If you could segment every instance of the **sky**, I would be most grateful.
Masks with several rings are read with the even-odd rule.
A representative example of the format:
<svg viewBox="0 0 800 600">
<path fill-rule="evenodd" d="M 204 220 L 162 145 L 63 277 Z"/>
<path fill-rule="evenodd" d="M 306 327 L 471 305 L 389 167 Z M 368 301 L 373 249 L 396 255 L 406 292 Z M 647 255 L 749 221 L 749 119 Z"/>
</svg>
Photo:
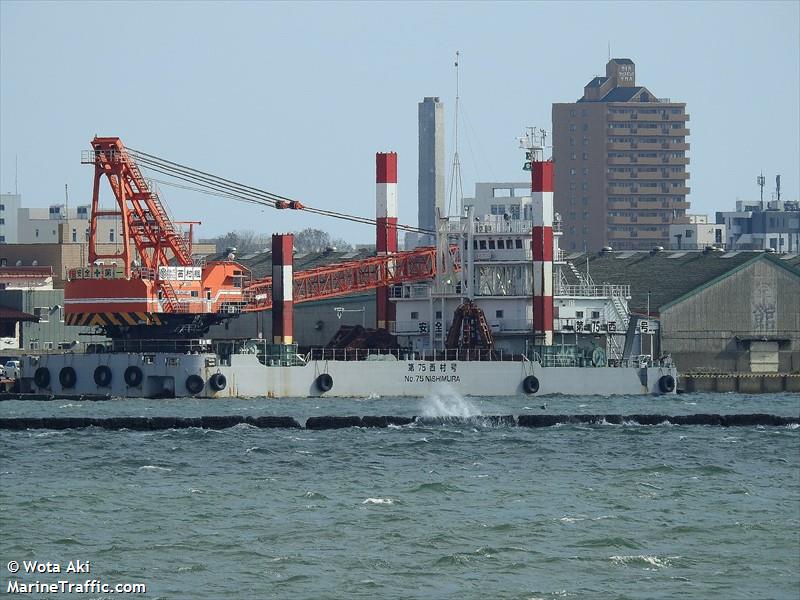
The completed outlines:
<svg viewBox="0 0 800 600">
<path fill-rule="evenodd" d="M 525 181 L 517 139 L 528 126 L 551 128 L 551 103 L 575 101 L 591 77 L 603 74 L 609 53 L 635 61 L 637 81 L 657 96 L 688 103 L 692 214 L 733 209 L 735 200 L 757 198 L 756 176 L 764 171 L 768 195 L 781 173 L 783 199 L 798 200 L 800 183 L 800 2 L 532 2 L 347 3 L 185 2 L 21 2 L 2 0 L 0 7 L 0 192 L 14 192 L 16 180 L 25 206 L 45 206 L 62 201 L 68 183 L 70 206 L 91 202 L 92 168 L 79 162 L 93 135 L 118 136 L 130 147 L 326 209 L 375 217 L 375 152 L 398 152 L 399 222 L 417 225 L 417 103 L 427 96 L 440 96 L 446 108 L 446 163 L 453 163 L 454 52 L 461 51 L 459 71 L 461 107 L 459 146 L 465 195 L 471 196 L 477 181 Z M 163 196 L 177 220 L 202 220 L 198 238 L 244 229 L 268 234 L 317 227 L 352 243 L 374 243 L 373 227 L 291 211 L 279 211 L 162 186 Z"/>
</svg>

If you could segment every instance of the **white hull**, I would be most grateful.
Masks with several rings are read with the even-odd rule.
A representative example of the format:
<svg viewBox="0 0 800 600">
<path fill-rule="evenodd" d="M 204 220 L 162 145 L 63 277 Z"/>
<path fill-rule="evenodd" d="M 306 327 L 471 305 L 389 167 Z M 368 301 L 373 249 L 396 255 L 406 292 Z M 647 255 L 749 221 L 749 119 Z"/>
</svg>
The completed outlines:
<svg viewBox="0 0 800 600">
<path fill-rule="evenodd" d="M 312 361 L 302 366 L 265 366 L 253 355 L 232 355 L 229 365 L 222 365 L 215 354 L 130 353 L 80 354 L 65 353 L 28 357 L 23 362 L 23 389 L 33 392 L 69 395 L 78 394 L 108 394 L 118 397 L 156 397 L 160 396 L 228 398 L 239 397 L 301 398 L 306 397 L 366 397 L 370 395 L 398 397 L 423 397 L 445 392 L 477 397 L 517 396 L 526 394 L 524 383 L 527 377 L 534 376 L 539 384 L 535 395 L 561 394 L 568 395 L 619 395 L 662 394 L 659 384 L 662 377 L 673 376 L 673 389 L 677 376 L 674 367 L 656 366 L 642 368 L 626 367 L 543 367 L 536 361 L 428 361 L 414 360 Z M 130 366 L 141 370 L 141 383 L 132 386 L 125 383 L 124 373 Z M 97 385 L 93 373 L 104 364 L 112 374 L 108 385 Z M 63 386 L 58 375 L 67 367 L 72 367 L 76 376 L 73 385 Z M 191 393 L 187 388 L 187 379 L 192 375 L 201 377 L 203 385 L 199 392 Z M 225 376 L 225 388 L 218 391 L 211 389 L 210 380 L 217 372 Z M 37 385 L 34 375 L 41 368 L 48 369 L 49 385 Z M 329 375 L 333 382 L 329 391 L 321 392 L 317 378 L 323 374 Z"/>
</svg>

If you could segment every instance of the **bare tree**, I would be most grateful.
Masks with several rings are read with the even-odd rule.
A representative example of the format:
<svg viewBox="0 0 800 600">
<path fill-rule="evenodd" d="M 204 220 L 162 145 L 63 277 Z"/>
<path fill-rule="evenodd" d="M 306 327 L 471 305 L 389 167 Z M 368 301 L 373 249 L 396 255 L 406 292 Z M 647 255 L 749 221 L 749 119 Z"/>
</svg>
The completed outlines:
<svg viewBox="0 0 800 600">
<path fill-rule="evenodd" d="M 270 241 L 269 237 L 263 234 L 257 234 L 250 230 L 237 230 L 225 234 L 214 239 L 218 252 L 224 252 L 229 248 L 236 248 L 239 253 L 243 253 L 263 251 L 270 247 Z"/>
<path fill-rule="evenodd" d="M 232 231 L 213 239 L 218 253 L 223 253 L 229 248 L 236 248 L 238 253 L 244 253 L 268 251 L 271 247 L 271 236 L 264 234 L 259 234 L 249 230 Z M 308 228 L 294 233 L 294 246 L 297 252 L 321 252 L 330 247 L 335 247 L 339 250 L 352 250 L 353 246 L 345 240 L 339 238 L 333 239 L 328 233 L 318 229 Z"/>
<path fill-rule="evenodd" d="M 344 240 L 340 239 L 332 239 L 328 233 L 318 229 L 311 228 L 307 228 L 294 234 L 294 247 L 299 252 L 321 252 L 330 247 L 335 247 L 339 250 L 351 250 L 353 246 Z"/>
</svg>

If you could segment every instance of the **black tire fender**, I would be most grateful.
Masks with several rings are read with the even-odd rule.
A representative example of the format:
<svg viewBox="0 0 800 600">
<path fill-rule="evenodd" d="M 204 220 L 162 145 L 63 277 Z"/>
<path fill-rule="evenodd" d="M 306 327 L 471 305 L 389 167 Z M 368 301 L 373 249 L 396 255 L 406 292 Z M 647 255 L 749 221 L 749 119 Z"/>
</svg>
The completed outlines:
<svg viewBox="0 0 800 600">
<path fill-rule="evenodd" d="M 663 393 L 670 393 L 674 391 L 676 383 L 675 378 L 671 375 L 665 375 L 660 378 L 658 383 L 660 391 Z"/>
<path fill-rule="evenodd" d="M 143 375 L 142 370 L 137 366 L 133 365 L 128 367 L 127 367 L 124 373 L 124 379 L 126 384 L 130 387 L 139 387 L 143 380 Z"/>
<path fill-rule="evenodd" d="M 538 378 L 533 375 L 529 375 L 523 380 L 522 385 L 524 390 L 526 394 L 536 394 L 538 391 L 540 386 Z"/>
<path fill-rule="evenodd" d="M 227 380 L 225 375 L 221 373 L 214 373 L 209 379 L 209 385 L 213 391 L 221 391 L 225 389 L 227 384 Z"/>
<path fill-rule="evenodd" d="M 113 378 L 113 374 L 110 368 L 106 365 L 99 365 L 95 370 L 93 375 L 95 383 L 100 387 L 109 387 Z"/>
<path fill-rule="evenodd" d="M 77 376 L 76 372 L 74 368 L 70 366 L 66 366 L 61 369 L 59 373 L 59 381 L 63 389 L 67 389 L 74 388 L 77 380 Z"/>
<path fill-rule="evenodd" d="M 316 386 L 320 392 L 327 392 L 331 390 L 333 386 L 333 379 L 331 375 L 327 373 L 323 373 L 318 376 L 315 381 Z"/>
<path fill-rule="evenodd" d="M 46 367 L 40 367 L 35 370 L 34 376 L 34 382 L 38 388 L 45 388 L 49 387 L 51 379 L 50 372 Z"/>
<path fill-rule="evenodd" d="M 193 374 L 186 378 L 185 386 L 187 390 L 190 394 L 195 395 L 201 392 L 205 386 L 205 382 L 198 374 Z"/>
</svg>

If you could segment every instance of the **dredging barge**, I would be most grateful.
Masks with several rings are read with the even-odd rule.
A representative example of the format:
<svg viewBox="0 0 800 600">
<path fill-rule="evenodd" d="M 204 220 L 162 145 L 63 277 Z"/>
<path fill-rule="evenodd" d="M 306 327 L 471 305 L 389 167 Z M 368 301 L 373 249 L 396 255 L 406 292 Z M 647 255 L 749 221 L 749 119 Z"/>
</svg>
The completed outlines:
<svg viewBox="0 0 800 600">
<path fill-rule="evenodd" d="M 436 246 L 398 252 L 397 230 L 415 230 L 397 223 L 397 154 L 376 154 L 376 257 L 293 273 L 293 235 L 272 236 L 272 276 L 254 280 L 232 253 L 223 260 L 197 262 L 191 256 L 191 239 L 170 220 L 155 188 L 140 172 L 138 162 L 151 169 L 165 168 L 162 159 L 124 147 L 119 137 L 97 138 L 83 160 L 95 167 L 88 266 L 70 271 L 65 289 L 65 319 L 68 324 L 94 326 L 112 341 L 89 352 L 63 352 L 23 358 L 21 391 L 58 394 L 109 394 L 120 397 L 352 397 L 381 396 L 416 397 L 452 392 L 465 396 L 675 394 L 677 374 L 669 359 L 655 361 L 649 356 L 610 356 L 607 349 L 577 344 L 579 332 L 597 333 L 600 323 L 575 322 L 575 345 L 554 344 L 553 263 L 560 253 L 553 209 L 553 163 L 542 159 L 543 145 L 528 143 L 532 181 L 528 221 L 478 220 L 472 211 L 454 219 L 440 216 L 436 232 L 420 232 L 434 236 Z M 392 348 L 328 348 L 299 353 L 293 338 L 293 304 L 375 289 L 378 328 L 394 335 L 398 341 Z M 212 340 L 205 337 L 211 326 L 244 313 L 272 310 L 272 340 Z M 237 184 L 169 162 L 169 168 L 200 185 L 227 186 L 229 193 L 279 209 L 311 210 L 300 202 Z M 482 310 L 496 300 L 522 314 L 522 335 L 504 347 L 495 343 L 492 324 Z M 121 221 L 122 249 L 116 254 L 100 254 L 96 244 L 96 218 L 113 216 Z M 415 322 L 415 332 L 399 327 L 398 310 L 418 315 L 415 302 L 428 309 L 431 319 Z M 108 178 L 117 203 L 116 211 L 99 208 L 100 181 Z M 480 235 L 499 233 L 498 256 L 486 254 Z M 621 311 L 617 295 L 608 299 L 627 327 L 627 310 Z M 613 320 L 602 324 L 610 345 Z M 448 328 L 439 316 L 454 314 Z M 422 297 L 407 286 L 426 288 Z"/>
</svg>

